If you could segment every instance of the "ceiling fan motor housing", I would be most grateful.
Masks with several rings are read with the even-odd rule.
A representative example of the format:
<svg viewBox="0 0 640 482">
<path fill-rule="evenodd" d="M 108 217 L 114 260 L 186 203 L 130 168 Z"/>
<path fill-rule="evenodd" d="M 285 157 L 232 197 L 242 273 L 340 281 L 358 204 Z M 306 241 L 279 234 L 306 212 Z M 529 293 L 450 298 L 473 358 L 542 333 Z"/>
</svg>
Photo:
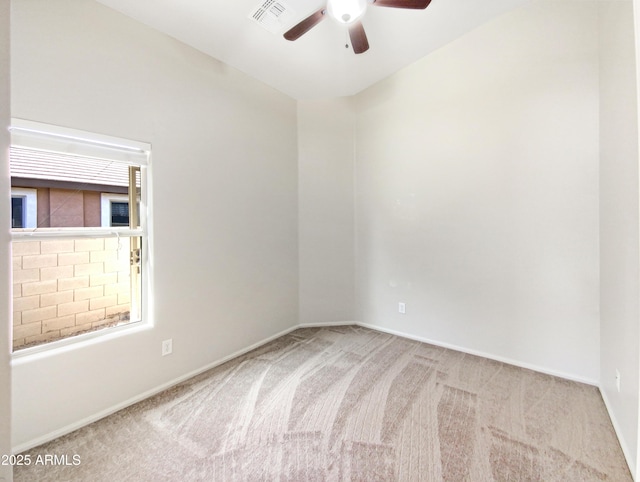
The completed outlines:
<svg viewBox="0 0 640 482">
<path fill-rule="evenodd" d="M 327 13 L 338 22 L 344 24 L 352 23 L 362 17 L 366 9 L 367 1 L 365 0 L 328 0 L 327 7 Z"/>
</svg>

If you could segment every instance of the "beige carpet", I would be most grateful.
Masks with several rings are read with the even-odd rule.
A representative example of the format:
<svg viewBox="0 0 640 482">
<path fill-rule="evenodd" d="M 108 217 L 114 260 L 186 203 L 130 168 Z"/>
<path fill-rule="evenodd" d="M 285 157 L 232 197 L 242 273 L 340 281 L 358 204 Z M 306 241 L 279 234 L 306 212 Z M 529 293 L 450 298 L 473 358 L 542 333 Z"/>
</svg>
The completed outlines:
<svg viewBox="0 0 640 482">
<path fill-rule="evenodd" d="M 427 481 L 623 481 L 632 480 L 597 388 L 359 327 L 331 327 L 296 331 L 161 394 L 57 440 L 25 453 L 35 460 L 39 454 L 80 455 L 81 465 L 16 467 L 16 481 L 252 481 L 386 480 Z"/>
</svg>

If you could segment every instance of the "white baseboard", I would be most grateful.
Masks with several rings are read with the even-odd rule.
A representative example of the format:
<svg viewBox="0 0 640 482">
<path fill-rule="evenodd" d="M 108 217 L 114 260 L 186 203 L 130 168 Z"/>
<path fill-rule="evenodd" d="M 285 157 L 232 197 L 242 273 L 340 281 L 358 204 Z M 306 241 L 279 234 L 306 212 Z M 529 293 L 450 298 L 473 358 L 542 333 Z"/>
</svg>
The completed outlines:
<svg viewBox="0 0 640 482">
<path fill-rule="evenodd" d="M 610 402 L 606 393 L 602 386 L 598 386 L 601 395 L 618 440 L 634 481 L 639 479 L 635 460 L 624 438 L 623 438 L 619 423 L 614 415 Z"/>
<path fill-rule="evenodd" d="M 547 374 L 591 385 L 598 386 L 596 381 L 573 376 L 568 374 L 547 369 L 533 365 L 486 353 L 432 340 L 402 332 L 364 323 L 353 321 L 341 321 L 337 322 L 317 323 L 308 323 L 298 324 L 213 362 L 142 393 L 90 416 L 36 438 L 13 447 L 13 453 L 19 453 L 55 439 L 72 432 L 161 392 L 219 365 L 244 354 L 291 332 L 300 328 L 314 328 L 336 326 L 359 326 L 394 335 L 482 357 Z M 625 456 L 630 460 L 628 455 L 625 451 Z"/>
<path fill-rule="evenodd" d="M 409 339 L 422 342 L 468 354 L 478 356 L 508 364 L 561 378 L 598 387 L 598 381 L 592 379 L 574 376 L 574 375 L 523 362 L 505 357 L 498 356 L 488 353 L 459 346 L 405 333 L 397 330 L 393 330 L 365 323 L 357 322 L 356 324 L 360 326 Z"/>
<path fill-rule="evenodd" d="M 359 324 L 355 321 L 336 321 L 332 322 L 322 323 L 323 322 L 315 323 L 303 323 L 296 326 L 296 329 L 301 328 L 317 328 L 335 326 L 354 326 Z"/>
</svg>

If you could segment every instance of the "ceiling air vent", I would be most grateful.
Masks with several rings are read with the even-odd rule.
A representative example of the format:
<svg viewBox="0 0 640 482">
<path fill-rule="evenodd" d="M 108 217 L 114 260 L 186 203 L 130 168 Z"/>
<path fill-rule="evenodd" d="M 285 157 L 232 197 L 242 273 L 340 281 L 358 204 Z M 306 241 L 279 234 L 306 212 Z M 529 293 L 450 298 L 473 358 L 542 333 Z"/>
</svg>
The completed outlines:
<svg viewBox="0 0 640 482">
<path fill-rule="evenodd" d="M 275 34 L 280 33 L 291 22 L 294 15 L 292 10 L 286 3 L 281 0 L 265 0 L 251 12 L 250 17 L 267 30 Z"/>
</svg>

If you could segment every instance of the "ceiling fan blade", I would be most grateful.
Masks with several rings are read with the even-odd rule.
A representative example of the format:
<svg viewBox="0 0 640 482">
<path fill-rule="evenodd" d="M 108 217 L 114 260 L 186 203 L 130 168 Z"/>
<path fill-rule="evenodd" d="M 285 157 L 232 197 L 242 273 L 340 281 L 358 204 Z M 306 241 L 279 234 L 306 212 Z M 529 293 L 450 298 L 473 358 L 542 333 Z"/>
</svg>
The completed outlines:
<svg viewBox="0 0 640 482">
<path fill-rule="evenodd" d="M 373 5 L 377 6 L 386 7 L 398 8 L 411 9 L 424 9 L 429 6 L 432 0 L 374 0 Z"/>
<path fill-rule="evenodd" d="M 356 21 L 349 28 L 349 34 L 352 46 L 354 53 L 359 54 L 364 52 L 368 50 L 369 48 L 367 37 L 362 24 L 360 21 Z"/>
<path fill-rule="evenodd" d="M 292 41 L 296 40 L 316 25 L 325 17 L 325 13 L 326 9 L 323 8 L 306 18 L 284 33 L 284 38 L 288 40 Z"/>
</svg>

